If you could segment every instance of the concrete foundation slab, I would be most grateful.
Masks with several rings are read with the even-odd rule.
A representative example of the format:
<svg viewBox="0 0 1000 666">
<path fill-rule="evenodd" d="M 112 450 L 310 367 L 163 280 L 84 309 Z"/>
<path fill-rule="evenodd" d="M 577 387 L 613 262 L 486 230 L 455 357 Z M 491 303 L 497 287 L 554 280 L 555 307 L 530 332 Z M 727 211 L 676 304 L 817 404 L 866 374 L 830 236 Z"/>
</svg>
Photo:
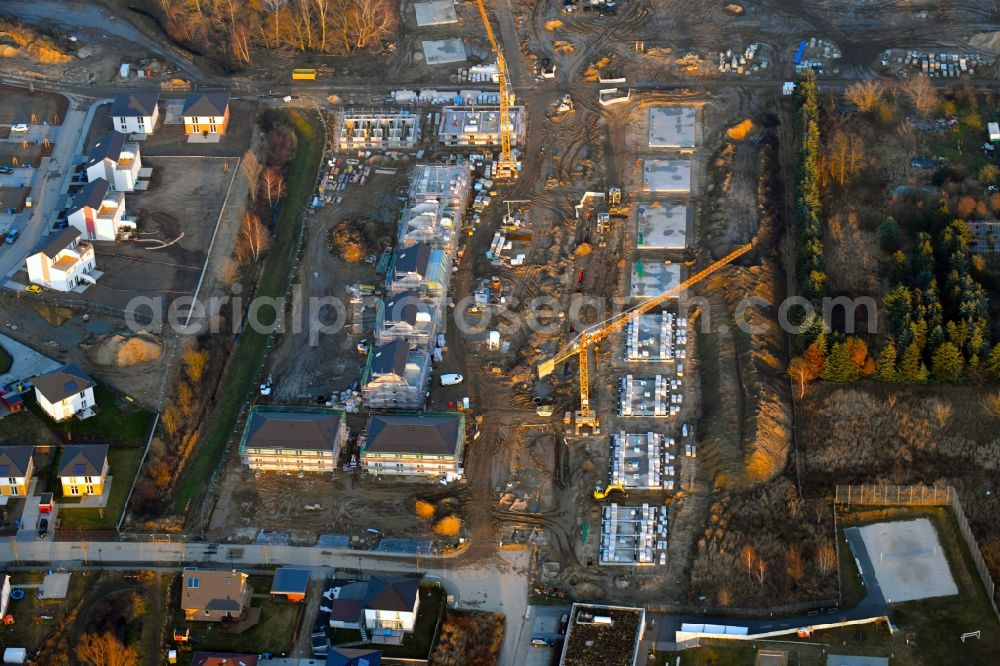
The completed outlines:
<svg viewBox="0 0 1000 666">
<path fill-rule="evenodd" d="M 686 241 L 688 225 L 692 215 L 691 207 L 677 204 L 668 204 L 655 207 L 649 206 L 639 206 L 637 217 L 637 249 L 685 249 L 687 245 Z"/>
<path fill-rule="evenodd" d="M 465 47 L 461 39 L 455 38 L 441 40 L 424 40 L 422 43 L 423 52 L 425 57 L 425 62 L 429 65 L 445 64 L 466 61 L 466 54 Z"/>
<path fill-rule="evenodd" d="M 887 603 L 896 603 L 927 598 L 954 595 L 958 592 L 935 529 L 928 519 L 886 522 L 863 526 L 859 529 L 875 571 L 877 580 Z"/>
<path fill-rule="evenodd" d="M 643 189 L 651 192 L 685 194 L 690 193 L 691 181 L 691 161 L 686 159 L 653 159 L 644 161 L 643 168 Z"/>
<path fill-rule="evenodd" d="M 414 7 L 417 25 L 420 27 L 457 23 L 458 21 L 454 5 L 452 0 L 431 0 L 427 2 L 415 2 Z"/>
<path fill-rule="evenodd" d="M 644 262 L 640 260 L 632 264 L 630 286 L 630 297 L 635 298 L 649 298 L 660 294 L 680 284 L 681 278 L 681 268 L 680 264 L 651 261 Z"/>
<path fill-rule="evenodd" d="M 648 144 L 649 148 L 673 148 L 686 149 L 695 147 L 695 126 L 696 110 L 692 107 L 654 107 L 649 109 L 648 118 L 649 127 Z"/>
</svg>

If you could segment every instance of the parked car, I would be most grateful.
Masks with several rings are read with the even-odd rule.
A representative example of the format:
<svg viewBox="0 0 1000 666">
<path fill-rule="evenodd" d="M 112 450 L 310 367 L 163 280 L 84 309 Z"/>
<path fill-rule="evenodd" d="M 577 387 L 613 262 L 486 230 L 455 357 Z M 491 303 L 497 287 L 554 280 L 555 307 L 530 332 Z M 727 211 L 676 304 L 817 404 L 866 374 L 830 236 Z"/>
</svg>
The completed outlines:
<svg viewBox="0 0 1000 666">
<path fill-rule="evenodd" d="M 11 133 L 25 133 L 29 131 L 29 128 L 27 124 L 22 123 L 20 124 L 16 124 L 11 127 Z"/>
<path fill-rule="evenodd" d="M 9 175 L 13 174 L 14 172 L 13 168 L 7 166 L 4 166 L 0 167 L 0 174 Z"/>
<path fill-rule="evenodd" d="M 463 374 L 453 373 L 451 374 L 445 374 L 440 376 L 439 380 L 441 386 L 451 386 L 461 384 L 464 379 Z"/>
<path fill-rule="evenodd" d="M 47 535 L 48 527 L 49 523 L 47 518 L 40 518 L 38 525 L 38 538 L 41 539 L 45 538 Z"/>
<path fill-rule="evenodd" d="M 271 376 L 269 375 L 265 382 L 260 385 L 259 389 L 260 395 L 266 397 L 271 395 L 273 386 L 273 381 Z"/>
<path fill-rule="evenodd" d="M 555 643 L 551 640 L 543 637 L 533 637 L 531 640 L 531 645 L 534 647 L 553 647 Z"/>
<path fill-rule="evenodd" d="M 24 289 L 24 291 L 35 294 L 41 294 L 43 290 L 39 285 L 35 284 L 28 284 Z"/>
<path fill-rule="evenodd" d="M 9 245 L 14 243 L 17 239 L 19 235 L 19 230 L 15 229 L 10 230 L 5 239 L 5 243 Z"/>
</svg>

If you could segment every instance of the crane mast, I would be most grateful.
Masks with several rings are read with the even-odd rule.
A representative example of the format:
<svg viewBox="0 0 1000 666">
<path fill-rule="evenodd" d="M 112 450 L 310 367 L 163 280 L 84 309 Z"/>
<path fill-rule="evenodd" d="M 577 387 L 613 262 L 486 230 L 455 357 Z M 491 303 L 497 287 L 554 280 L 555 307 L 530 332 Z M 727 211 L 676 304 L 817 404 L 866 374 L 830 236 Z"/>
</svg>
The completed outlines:
<svg viewBox="0 0 1000 666">
<path fill-rule="evenodd" d="M 579 363 L 580 409 L 576 415 L 576 426 L 578 432 L 581 427 L 598 427 L 599 423 L 597 418 L 590 408 L 589 391 L 589 365 L 588 356 L 591 345 L 604 339 L 626 326 L 629 322 L 661 305 L 666 301 L 699 282 L 752 249 L 752 244 L 746 244 L 694 274 L 678 285 L 633 307 L 585 329 L 571 342 L 552 358 L 539 363 L 538 372 L 540 379 L 552 373 L 556 365 L 577 356 Z"/>
<path fill-rule="evenodd" d="M 518 173 L 517 164 L 513 157 L 511 144 L 512 128 L 510 113 L 510 109 L 514 96 L 511 87 L 506 61 L 494 34 L 484 5 L 483 0 L 475 0 L 492 49 L 496 57 L 499 76 L 500 99 L 499 114 L 500 155 L 495 173 L 496 177 L 503 179 L 515 179 Z"/>
</svg>

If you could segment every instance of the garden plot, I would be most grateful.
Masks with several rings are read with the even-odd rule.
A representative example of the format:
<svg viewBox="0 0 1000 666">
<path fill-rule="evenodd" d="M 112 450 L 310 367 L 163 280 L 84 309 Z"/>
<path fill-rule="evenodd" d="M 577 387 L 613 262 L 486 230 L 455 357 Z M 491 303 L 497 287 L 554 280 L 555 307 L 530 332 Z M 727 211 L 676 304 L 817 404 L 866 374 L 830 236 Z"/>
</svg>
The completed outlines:
<svg viewBox="0 0 1000 666">
<path fill-rule="evenodd" d="M 886 602 L 892 603 L 955 595 L 958 591 L 936 532 L 928 519 L 922 518 L 918 520 L 877 523 L 859 528 Z"/>
</svg>

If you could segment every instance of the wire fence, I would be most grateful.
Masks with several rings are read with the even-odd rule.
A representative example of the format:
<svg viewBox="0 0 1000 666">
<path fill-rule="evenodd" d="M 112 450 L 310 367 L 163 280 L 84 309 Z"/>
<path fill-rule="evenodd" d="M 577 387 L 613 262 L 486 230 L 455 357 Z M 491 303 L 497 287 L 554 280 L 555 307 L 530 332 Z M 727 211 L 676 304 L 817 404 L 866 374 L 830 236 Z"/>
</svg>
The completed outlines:
<svg viewBox="0 0 1000 666">
<path fill-rule="evenodd" d="M 662 614 L 715 615 L 729 617 L 765 618 L 773 616 L 782 616 L 806 612 L 819 611 L 829 611 L 839 608 L 840 600 L 838 596 L 830 597 L 782 605 L 770 605 L 765 608 L 742 608 L 729 606 L 667 603 L 657 604 L 650 604 L 646 606 L 648 612 Z"/>
<path fill-rule="evenodd" d="M 965 542 L 996 616 L 1000 619 L 1000 599 L 997 594 L 997 588 L 992 578 L 959 499 L 957 491 L 950 485 L 931 486 L 917 485 L 906 486 L 856 485 L 846 485 L 836 487 L 835 500 L 836 504 L 867 506 L 951 506 L 961 534 Z"/>
</svg>

